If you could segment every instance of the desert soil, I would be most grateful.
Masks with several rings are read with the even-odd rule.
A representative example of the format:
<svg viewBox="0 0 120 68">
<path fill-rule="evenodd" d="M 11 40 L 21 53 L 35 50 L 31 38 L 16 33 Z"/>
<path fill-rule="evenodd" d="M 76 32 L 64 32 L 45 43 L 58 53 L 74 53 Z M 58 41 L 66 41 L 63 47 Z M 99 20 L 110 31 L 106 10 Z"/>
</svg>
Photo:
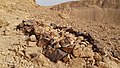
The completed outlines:
<svg viewBox="0 0 120 68">
<path fill-rule="evenodd" d="M 66 3 L 54 6 L 46 7 L 36 5 L 34 0 L 0 0 L 0 68 L 120 68 L 120 0 L 82 0 L 78 2 L 74 2 Z M 99 43 L 98 47 L 100 52 L 94 52 L 90 50 L 83 51 L 83 54 L 88 55 L 92 55 L 91 58 L 83 58 L 81 57 L 72 59 L 69 63 L 66 63 L 59 61 L 56 63 L 52 62 L 41 53 L 41 48 L 36 46 L 36 43 L 31 42 L 28 46 L 25 40 L 25 36 L 19 31 L 15 31 L 16 26 L 22 22 L 22 20 L 30 20 L 28 19 L 36 20 L 45 24 L 54 23 L 64 26 L 70 27 L 71 26 L 77 30 L 81 31 L 82 32 L 87 32 L 91 34 L 94 38 L 95 40 L 99 41 Z M 33 53 L 37 53 L 38 57 L 30 59 L 25 58 L 24 55 L 28 56 Z M 91 66 L 88 64 L 92 62 Z M 25 50 L 26 54 L 24 54 Z M 90 61 L 85 61 L 88 60 Z"/>
</svg>

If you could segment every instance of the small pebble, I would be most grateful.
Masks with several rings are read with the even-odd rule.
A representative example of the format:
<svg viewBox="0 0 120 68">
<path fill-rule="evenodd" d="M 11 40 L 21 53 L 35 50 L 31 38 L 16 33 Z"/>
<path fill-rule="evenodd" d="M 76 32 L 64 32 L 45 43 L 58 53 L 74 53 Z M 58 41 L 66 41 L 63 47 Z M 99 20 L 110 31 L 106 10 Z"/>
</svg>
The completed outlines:
<svg viewBox="0 0 120 68">
<path fill-rule="evenodd" d="M 35 35 L 31 35 L 30 38 L 31 41 L 34 42 L 37 40 Z"/>
</svg>

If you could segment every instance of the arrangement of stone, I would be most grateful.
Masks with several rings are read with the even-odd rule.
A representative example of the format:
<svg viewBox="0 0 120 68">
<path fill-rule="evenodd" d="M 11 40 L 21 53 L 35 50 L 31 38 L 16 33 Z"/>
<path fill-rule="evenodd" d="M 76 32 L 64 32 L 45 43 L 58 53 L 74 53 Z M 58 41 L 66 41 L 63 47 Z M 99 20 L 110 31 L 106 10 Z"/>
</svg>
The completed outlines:
<svg viewBox="0 0 120 68">
<path fill-rule="evenodd" d="M 70 59 L 80 57 L 89 57 L 87 58 L 91 57 L 90 55 L 84 56 L 86 54 L 82 55 L 80 54 L 82 54 L 81 51 L 86 49 L 83 49 L 83 48 L 87 47 L 94 50 L 96 50 L 92 48 L 96 46 L 94 43 L 94 40 L 89 33 L 84 33 L 77 31 L 71 27 L 67 28 L 69 27 L 64 27 L 56 25 L 57 24 L 52 23 L 49 25 L 44 24 L 34 20 L 23 20 L 21 24 L 19 24 L 16 28 L 24 33 L 24 35 L 28 36 L 27 42 L 28 41 L 37 42 L 37 44 L 36 45 L 43 48 L 42 53 L 48 58 L 52 61 L 55 62 L 59 61 L 68 62 Z M 87 49 L 85 50 L 89 50 L 89 52 L 92 50 Z"/>
</svg>

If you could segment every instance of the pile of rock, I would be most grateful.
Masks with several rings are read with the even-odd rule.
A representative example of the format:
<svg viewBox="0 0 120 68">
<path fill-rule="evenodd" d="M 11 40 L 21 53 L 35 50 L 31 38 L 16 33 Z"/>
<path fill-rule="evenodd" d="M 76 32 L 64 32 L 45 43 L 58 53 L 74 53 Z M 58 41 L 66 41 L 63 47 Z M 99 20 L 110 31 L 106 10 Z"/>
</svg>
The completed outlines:
<svg viewBox="0 0 120 68">
<path fill-rule="evenodd" d="M 44 24 L 34 20 L 26 20 L 24 21 L 23 19 L 22 23 L 17 26 L 17 29 L 21 30 L 27 37 L 28 35 L 28 39 L 27 40 L 35 42 L 37 42 L 37 44 L 36 45 L 43 48 L 42 53 L 52 61 L 55 62 L 60 61 L 67 62 L 71 59 L 79 57 L 86 58 L 90 58 L 94 56 L 93 49 L 91 49 L 95 46 L 94 44 L 94 40 L 89 33 L 83 33 L 75 30 L 71 27 L 67 28 L 69 27 L 64 27 L 56 25 L 57 24 L 52 23 L 49 25 Z"/>
</svg>

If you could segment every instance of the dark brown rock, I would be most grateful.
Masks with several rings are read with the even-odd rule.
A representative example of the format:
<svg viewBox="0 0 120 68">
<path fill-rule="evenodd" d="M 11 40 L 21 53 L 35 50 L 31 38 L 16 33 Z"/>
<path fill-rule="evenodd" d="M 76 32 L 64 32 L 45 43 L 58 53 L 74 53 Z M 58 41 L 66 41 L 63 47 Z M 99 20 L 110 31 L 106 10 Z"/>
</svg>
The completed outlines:
<svg viewBox="0 0 120 68">
<path fill-rule="evenodd" d="M 49 46 L 44 47 L 42 51 L 43 54 L 47 57 L 49 57 L 50 54 L 55 51 L 55 47 L 54 49 L 51 45 L 47 45 Z"/>
<path fill-rule="evenodd" d="M 25 25 L 22 23 L 20 23 L 20 24 L 16 26 L 16 30 L 19 29 L 17 30 L 22 30 Z"/>
<path fill-rule="evenodd" d="M 71 53 L 75 45 L 70 45 L 66 47 L 62 47 L 61 50 L 65 51 L 67 53 Z"/>
<path fill-rule="evenodd" d="M 49 40 L 45 39 L 39 39 L 37 43 L 37 46 L 42 47 L 49 45 Z"/>
<path fill-rule="evenodd" d="M 70 44 L 70 40 L 69 42 L 68 38 L 66 38 L 59 41 L 59 42 L 62 47 L 66 47 L 66 45 Z"/>
<path fill-rule="evenodd" d="M 57 42 L 56 42 L 51 46 L 54 48 L 61 48 L 61 45 Z"/>
<path fill-rule="evenodd" d="M 78 32 L 76 31 L 72 28 L 69 28 L 65 31 L 73 34 L 76 34 Z"/>
<path fill-rule="evenodd" d="M 68 54 L 59 49 L 57 49 L 50 54 L 49 55 L 48 57 L 51 61 L 56 62 L 59 60 L 60 60 Z"/>
</svg>

